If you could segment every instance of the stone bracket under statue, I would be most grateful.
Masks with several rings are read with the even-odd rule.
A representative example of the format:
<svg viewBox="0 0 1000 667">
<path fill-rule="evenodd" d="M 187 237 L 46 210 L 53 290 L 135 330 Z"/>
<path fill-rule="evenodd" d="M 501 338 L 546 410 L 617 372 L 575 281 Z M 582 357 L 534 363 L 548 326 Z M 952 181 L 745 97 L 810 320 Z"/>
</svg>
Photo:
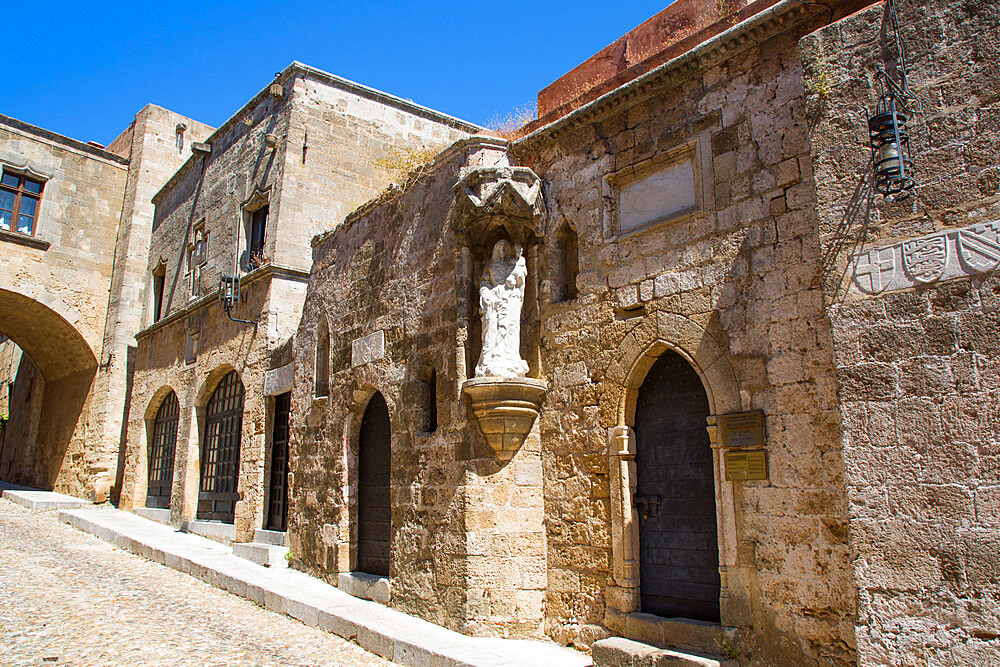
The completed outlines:
<svg viewBox="0 0 1000 667">
<path fill-rule="evenodd" d="M 456 200 L 453 221 L 457 238 L 486 258 L 474 299 L 482 324 L 482 350 L 475 368 L 475 377 L 465 381 L 462 390 L 469 400 L 480 428 L 498 460 L 509 461 L 520 448 L 538 416 L 547 385 L 544 380 L 526 377 L 530 366 L 520 355 L 521 314 L 528 277 L 525 251 L 541 240 L 544 228 L 544 209 L 539 178 L 527 167 L 494 166 L 464 168 L 454 189 Z"/>
</svg>

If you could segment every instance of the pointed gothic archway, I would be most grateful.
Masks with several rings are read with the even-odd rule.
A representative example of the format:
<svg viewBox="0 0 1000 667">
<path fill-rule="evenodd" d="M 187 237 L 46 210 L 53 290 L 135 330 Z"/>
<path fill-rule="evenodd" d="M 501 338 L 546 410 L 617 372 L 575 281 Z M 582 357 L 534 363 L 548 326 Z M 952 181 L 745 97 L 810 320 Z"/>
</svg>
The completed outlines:
<svg viewBox="0 0 1000 667">
<path fill-rule="evenodd" d="M 201 475 L 198 501 L 197 518 L 233 523 L 235 518 L 235 505 L 238 499 L 238 486 L 244 395 L 244 387 L 236 371 L 230 371 L 217 385 L 205 408 L 205 425 L 201 451 Z"/>
<path fill-rule="evenodd" d="M 179 405 L 176 394 L 171 390 L 160 404 L 152 424 L 147 461 L 148 470 L 146 507 L 166 509 L 170 507 L 177 436 L 179 421 Z"/>
<path fill-rule="evenodd" d="M 357 571 L 383 576 L 389 576 L 391 526 L 390 481 L 391 432 L 388 408 L 382 393 L 376 392 L 370 399 L 361 422 L 359 437 L 358 478 L 358 514 Z"/>
<path fill-rule="evenodd" d="M 639 521 L 640 610 L 665 617 L 679 617 L 719 622 L 720 583 L 713 455 L 706 426 L 710 412 L 708 398 L 698 374 L 685 359 L 671 349 L 662 353 L 649 370 L 639 390 L 635 410 L 636 457 L 635 462 L 637 479 L 635 503 Z"/>
</svg>

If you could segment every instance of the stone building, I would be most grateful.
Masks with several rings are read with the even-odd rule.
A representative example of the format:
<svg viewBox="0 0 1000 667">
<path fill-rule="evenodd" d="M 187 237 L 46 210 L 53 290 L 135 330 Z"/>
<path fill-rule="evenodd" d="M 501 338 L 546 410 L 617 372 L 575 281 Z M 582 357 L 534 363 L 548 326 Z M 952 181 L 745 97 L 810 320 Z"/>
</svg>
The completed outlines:
<svg viewBox="0 0 1000 667">
<path fill-rule="evenodd" d="M 722 16 L 696 2 L 678 2 L 540 94 L 540 117 L 510 143 L 479 135 L 453 144 L 407 183 L 352 212 L 341 226 L 317 237 L 301 323 L 294 339 L 288 530 L 296 565 L 356 593 L 472 634 L 542 637 L 585 647 L 609 635 L 707 653 L 736 655 L 749 664 L 989 664 L 1000 660 L 998 510 L 995 266 L 1000 259 L 997 175 L 997 9 L 989 3 L 928 2 L 898 7 L 913 90 L 923 103 L 910 128 L 919 186 L 907 202 L 887 202 L 874 191 L 867 119 L 878 101 L 877 69 L 895 67 L 890 6 L 862 2 L 737 2 Z M 519 248 L 526 268 L 519 327 L 525 378 L 479 377 L 492 273 L 499 240 Z"/>
<path fill-rule="evenodd" d="M 463 121 L 294 62 L 195 149 L 195 153 L 152 199 L 155 209 L 146 276 L 148 288 L 132 387 L 122 506 L 225 541 L 250 542 L 258 529 L 284 530 L 288 418 L 292 363 L 289 340 L 297 328 L 311 264 L 309 240 L 317 233 L 333 227 L 347 212 L 388 185 L 392 177 L 385 165 L 422 151 L 437 150 L 478 128 Z M 220 309 L 220 279 L 235 294 L 229 312 Z"/>
<path fill-rule="evenodd" d="M 1000 376 L 997 365 L 1000 243 L 1000 53 L 1000 9 L 985 0 L 874 3 L 869 0 L 679 0 L 539 93 L 539 117 L 509 140 L 411 103 L 293 62 L 216 131 L 152 106 L 107 151 L 0 117 L 0 162 L 16 196 L 37 198 L 23 179 L 43 184 L 35 235 L 0 230 L 0 331 L 25 350 L 8 401 L 28 405 L 4 427 L 0 477 L 98 497 L 119 471 L 122 507 L 228 542 L 287 538 L 295 566 L 349 591 L 469 634 L 541 638 L 593 650 L 598 663 L 633 664 L 612 636 L 760 665 L 1000 664 Z M 910 199 L 888 202 L 877 192 L 900 157 L 900 137 L 873 153 L 868 122 L 879 100 L 880 67 L 898 77 L 897 25 L 907 54 L 910 153 L 918 182 Z M 433 157 L 391 188 L 392 168 Z M 96 230 L 79 226 L 82 210 L 99 212 Z"/>
<path fill-rule="evenodd" d="M 94 143 L 85 143 L 0 115 L 0 246 L 0 331 L 25 353 L 10 372 L 13 384 L 9 427 L 0 452 L 0 479 L 104 500 L 116 482 L 124 413 L 128 395 L 128 367 L 143 296 L 143 270 L 136 265 L 146 252 L 152 216 L 151 195 L 191 152 L 187 142 L 204 137 L 209 127 L 150 104 L 137 114 L 132 125 L 106 149 Z"/>
</svg>

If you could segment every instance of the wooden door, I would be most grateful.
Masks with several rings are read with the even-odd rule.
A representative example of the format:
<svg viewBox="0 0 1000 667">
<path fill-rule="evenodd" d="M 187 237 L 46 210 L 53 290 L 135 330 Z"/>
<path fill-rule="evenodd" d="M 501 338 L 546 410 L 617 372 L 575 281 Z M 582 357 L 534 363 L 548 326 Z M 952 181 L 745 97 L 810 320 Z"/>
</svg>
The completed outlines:
<svg viewBox="0 0 1000 667">
<path fill-rule="evenodd" d="M 267 521 L 266 528 L 270 530 L 285 531 L 287 520 L 287 484 L 289 431 L 290 393 L 285 393 L 275 397 L 274 419 L 273 423 Z"/>
<path fill-rule="evenodd" d="M 639 519 L 641 611 L 667 617 L 679 617 L 719 622 L 720 585 L 713 457 L 706 428 L 709 409 L 707 397 L 699 377 L 692 367 L 677 353 L 666 351 L 653 365 L 640 389 L 636 406 L 635 429 L 637 440 L 636 468 L 637 472 L 636 509 Z"/>
<path fill-rule="evenodd" d="M 390 497 L 390 428 L 388 408 L 381 394 L 376 392 L 370 400 L 363 417 L 359 437 L 358 534 L 357 571 L 384 576 L 389 576 L 391 518 Z"/>
<path fill-rule="evenodd" d="M 210 398 L 206 408 L 205 432 L 201 452 L 201 477 L 197 515 L 198 519 L 212 520 L 234 523 L 235 504 L 238 499 L 238 481 L 244 395 L 243 385 L 235 371 L 231 371 L 221 381 Z"/>
</svg>

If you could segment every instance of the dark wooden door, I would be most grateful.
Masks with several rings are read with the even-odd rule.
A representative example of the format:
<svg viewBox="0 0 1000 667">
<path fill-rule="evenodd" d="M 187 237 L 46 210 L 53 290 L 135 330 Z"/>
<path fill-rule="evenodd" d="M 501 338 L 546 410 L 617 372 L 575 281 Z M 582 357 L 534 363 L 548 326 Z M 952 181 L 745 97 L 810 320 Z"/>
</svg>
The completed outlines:
<svg viewBox="0 0 1000 667">
<path fill-rule="evenodd" d="M 155 417 L 148 453 L 148 475 L 146 507 L 155 508 L 169 508 L 171 496 L 177 433 L 179 418 L 179 407 L 176 395 L 172 390 L 161 404 Z"/>
<path fill-rule="evenodd" d="M 668 350 L 653 365 L 640 389 L 636 406 L 635 427 L 637 442 L 636 468 L 637 472 L 636 509 L 639 516 L 641 611 L 667 617 L 679 617 L 719 622 L 720 585 L 713 459 L 706 427 L 710 407 L 698 374 L 680 355 Z"/>
<path fill-rule="evenodd" d="M 238 499 L 237 485 L 238 481 L 244 395 L 244 388 L 236 372 L 231 370 L 218 385 L 210 398 L 206 408 L 205 432 L 201 452 L 201 477 L 197 518 L 233 523 L 236 503 Z"/>
<path fill-rule="evenodd" d="M 287 487 L 290 397 L 290 393 L 285 393 L 275 397 L 274 419 L 273 423 L 267 521 L 266 528 L 270 530 L 285 531 L 287 519 Z"/>
<path fill-rule="evenodd" d="M 384 576 L 389 576 L 390 533 L 391 529 L 390 491 L 390 428 L 388 408 L 381 394 L 376 392 L 369 402 L 362 420 L 359 438 L 358 546 L 357 571 Z"/>
</svg>

